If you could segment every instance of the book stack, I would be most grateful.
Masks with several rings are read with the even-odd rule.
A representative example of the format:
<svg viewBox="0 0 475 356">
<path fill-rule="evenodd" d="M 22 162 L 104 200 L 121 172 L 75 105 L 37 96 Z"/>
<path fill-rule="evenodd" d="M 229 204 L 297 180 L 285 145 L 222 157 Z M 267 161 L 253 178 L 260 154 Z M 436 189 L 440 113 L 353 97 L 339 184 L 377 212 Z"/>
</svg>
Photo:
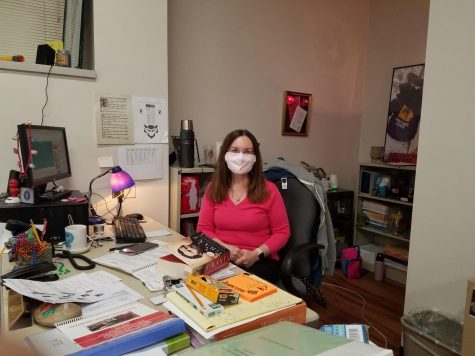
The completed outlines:
<svg viewBox="0 0 475 356">
<path fill-rule="evenodd" d="M 378 228 L 383 229 L 388 229 L 388 220 L 389 206 L 374 201 L 364 200 L 362 206 L 363 212 L 367 218 L 368 225 Z"/>
<path fill-rule="evenodd" d="M 193 299 L 185 294 L 179 294 L 175 291 L 169 292 L 167 296 L 167 302 L 163 305 L 177 316 L 185 321 L 188 326 L 193 330 L 192 344 L 202 345 L 212 341 L 219 340 L 284 320 L 292 321 L 296 323 L 303 324 L 306 318 L 306 305 L 301 299 L 286 292 L 253 275 L 242 274 L 220 282 L 233 290 L 240 290 L 240 297 L 237 304 L 231 304 L 225 300 L 224 309 L 218 313 L 208 316 Z M 206 297 L 194 290 L 203 304 L 209 302 Z M 207 291 L 210 302 L 219 301 L 219 298 L 214 296 Z M 199 285 L 189 284 L 190 288 L 199 288 Z M 188 283 L 193 279 L 187 279 Z"/>
<path fill-rule="evenodd" d="M 407 267 L 408 263 L 408 257 L 409 251 L 406 249 L 395 246 L 385 246 L 383 251 L 385 259 L 385 264 L 396 267 L 397 268 L 403 268 Z"/>
</svg>

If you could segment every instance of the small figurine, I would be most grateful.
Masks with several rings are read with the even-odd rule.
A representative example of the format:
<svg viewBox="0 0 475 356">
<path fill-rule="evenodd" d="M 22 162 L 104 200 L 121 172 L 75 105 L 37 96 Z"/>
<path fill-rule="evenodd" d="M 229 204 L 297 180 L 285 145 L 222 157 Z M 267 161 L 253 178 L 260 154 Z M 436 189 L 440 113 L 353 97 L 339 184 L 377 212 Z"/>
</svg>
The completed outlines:
<svg viewBox="0 0 475 356">
<path fill-rule="evenodd" d="M 5 203 L 10 204 L 16 203 L 20 203 L 20 199 L 18 196 L 20 192 L 20 184 L 18 180 L 14 178 L 11 178 L 8 183 L 8 191 L 9 195 L 10 196 L 5 199 Z"/>
</svg>

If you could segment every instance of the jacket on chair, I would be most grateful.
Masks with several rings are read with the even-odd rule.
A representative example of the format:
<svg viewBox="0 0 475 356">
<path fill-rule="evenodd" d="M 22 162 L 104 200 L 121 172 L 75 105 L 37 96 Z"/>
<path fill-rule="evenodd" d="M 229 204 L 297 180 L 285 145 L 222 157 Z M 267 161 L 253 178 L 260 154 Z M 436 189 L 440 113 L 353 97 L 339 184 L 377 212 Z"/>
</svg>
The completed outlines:
<svg viewBox="0 0 475 356">
<path fill-rule="evenodd" d="M 327 275 L 333 275 L 336 261 L 336 250 L 333 226 L 328 208 L 327 207 L 326 193 L 323 189 L 321 181 L 310 172 L 301 166 L 289 163 L 282 159 L 278 158 L 264 165 L 264 171 L 274 168 L 280 168 L 285 170 L 292 174 L 312 192 L 320 206 L 320 225 L 317 234 L 317 243 L 323 245 L 324 249 L 320 249 L 320 254 L 322 261 L 322 274 Z"/>
</svg>

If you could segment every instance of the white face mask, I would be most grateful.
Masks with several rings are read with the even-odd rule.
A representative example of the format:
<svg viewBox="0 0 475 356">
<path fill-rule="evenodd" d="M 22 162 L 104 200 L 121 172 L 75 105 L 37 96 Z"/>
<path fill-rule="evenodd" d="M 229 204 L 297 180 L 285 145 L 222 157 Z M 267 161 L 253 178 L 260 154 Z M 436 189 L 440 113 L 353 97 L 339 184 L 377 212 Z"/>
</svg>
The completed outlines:
<svg viewBox="0 0 475 356">
<path fill-rule="evenodd" d="M 225 160 L 229 169 L 236 174 L 246 174 L 251 171 L 256 160 L 256 156 L 254 154 L 246 153 L 230 152 L 225 153 Z"/>
</svg>

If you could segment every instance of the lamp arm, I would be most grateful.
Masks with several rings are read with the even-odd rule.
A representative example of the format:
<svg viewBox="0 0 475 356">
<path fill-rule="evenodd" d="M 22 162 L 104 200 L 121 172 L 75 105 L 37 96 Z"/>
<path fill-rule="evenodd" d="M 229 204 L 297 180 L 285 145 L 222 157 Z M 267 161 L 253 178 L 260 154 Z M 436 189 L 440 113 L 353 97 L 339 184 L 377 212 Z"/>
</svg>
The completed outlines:
<svg viewBox="0 0 475 356">
<path fill-rule="evenodd" d="M 91 209 L 92 203 L 91 205 L 92 191 L 92 186 L 95 180 L 104 176 L 112 171 L 112 168 L 110 168 L 101 174 L 95 177 L 90 181 L 89 188 L 88 201 L 89 199 L 89 214 Z"/>
</svg>

